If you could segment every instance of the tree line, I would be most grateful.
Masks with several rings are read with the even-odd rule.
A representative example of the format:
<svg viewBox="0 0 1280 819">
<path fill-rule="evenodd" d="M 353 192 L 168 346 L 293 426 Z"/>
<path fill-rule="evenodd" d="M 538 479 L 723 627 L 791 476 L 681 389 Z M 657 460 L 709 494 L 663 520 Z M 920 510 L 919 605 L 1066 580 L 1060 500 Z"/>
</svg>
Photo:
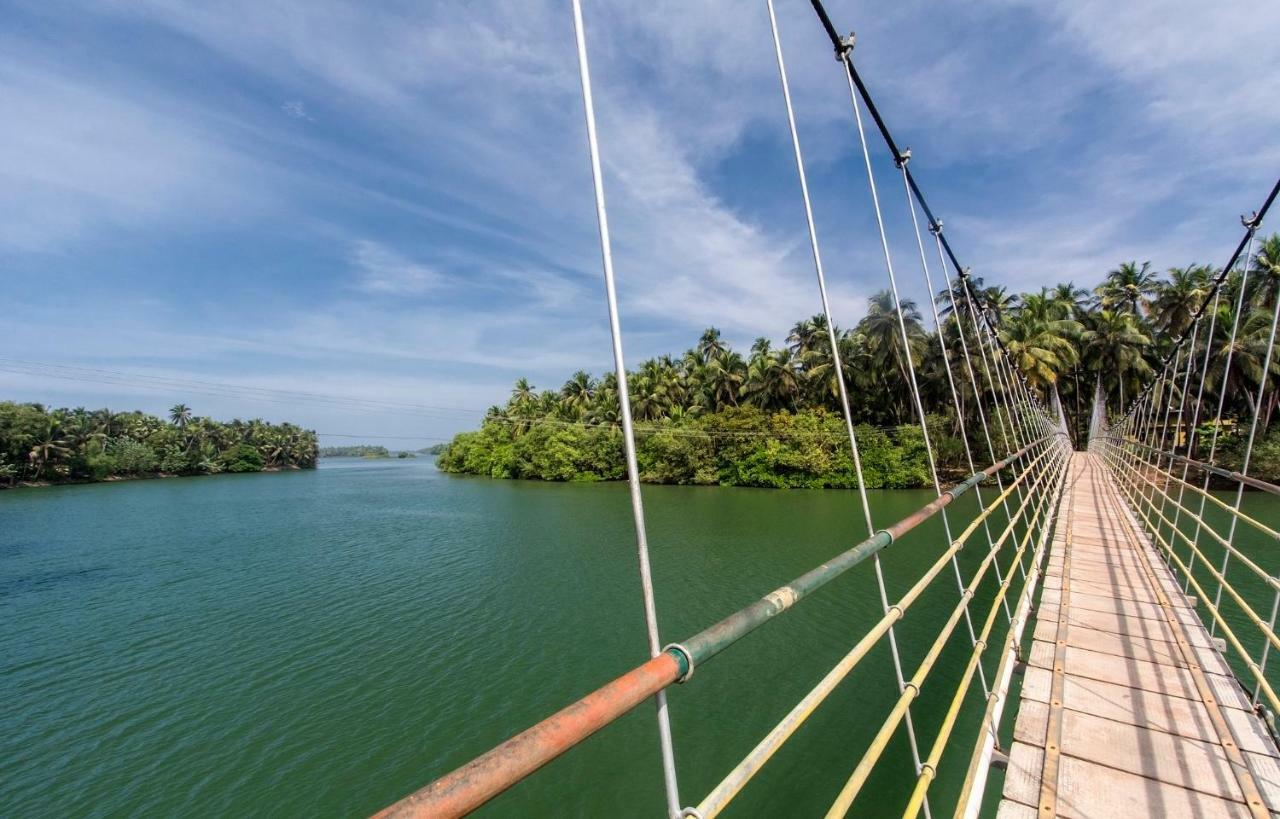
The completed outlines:
<svg viewBox="0 0 1280 819">
<path fill-rule="evenodd" d="M 1004 454 L 1002 416 L 992 415 L 989 373 L 981 364 L 971 311 L 992 323 L 1015 365 L 1046 404 L 1059 395 L 1074 439 L 1082 446 L 1098 383 L 1114 415 L 1147 384 L 1208 299 L 1219 270 L 1198 263 L 1158 273 L 1149 263 L 1126 262 L 1111 269 L 1093 291 L 1068 283 L 1019 295 L 971 276 L 971 302 L 958 279 L 937 295 L 940 323 L 909 299 L 896 306 L 888 290 L 871 296 L 865 316 L 851 328 L 834 328 L 860 445 L 874 466 L 865 474 L 868 486 L 930 486 L 909 382 L 914 373 L 944 474 L 966 471 L 962 426 L 979 467 Z M 829 331 L 822 315 L 796 322 L 781 345 L 761 336 L 745 354 L 734 349 L 711 327 L 682 355 L 651 358 L 627 374 L 644 481 L 772 486 L 853 486 Z M 619 479 L 622 461 L 617 382 L 612 372 L 598 378 L 579 370 L 558 389 L 539 390 L 526 379 L 517 380 L 505 405 L 490 407 L 479 430 L 457 435 L 437 461 L 445 471 L 504 477 L 567 480 Z M 1261 241 L 1246 274 L 1233 270 L 1208 312 L 1217 311 L 1202 405 L 1224 410 L 1217 462 L 1230 466 L 1241 458 L 1237 419 L 1251 417 L 1259 385 L 1266 384 L 1261 412 L 1263 437 L 1254 455 L 1255 474 L 1280 475 L 1280 443 L 1269 434 L 1277 403 L 1280 354 L 1261 372 L 1280 283 L 1280 234 Z M 989 450 L 977 414 L 981 398 L 995 443 Z M 974 363 L 975 386 L 961 366 L 966 344 Z M 948 359 L 961 408 L 956 412 L 947 375 Z M 1212 424 L 1213 412 L 1202 414 L 1202 424 Z M 1239 312 L 1239 332 L 1230 342 Z"/>
<path fill-rule="evenodd" d="M 385 446 L 367 445 L 346 445 L 342 446 L 331 446 L 319 448 L 318 456 L 324 458 L 349 457 L 358 457 L 376 459 L 391 458 L 391 453 Z"/>
<path fill-rule="evenodd" d="M 137 411 L 88 410 L 82 407 L 48 409 L 37 403 L 0 402 L 0 486 L 25 482 L 77 482 L 160 475 L 197 475 L 315 467 L 318 450 L 316 433 L 289 423 L 272 424 L 259 419 L 246 421 L 238 419 L 225 423 L 194 415 L 186 404 L 176 404 L 165 419 Z"/>
</svg>

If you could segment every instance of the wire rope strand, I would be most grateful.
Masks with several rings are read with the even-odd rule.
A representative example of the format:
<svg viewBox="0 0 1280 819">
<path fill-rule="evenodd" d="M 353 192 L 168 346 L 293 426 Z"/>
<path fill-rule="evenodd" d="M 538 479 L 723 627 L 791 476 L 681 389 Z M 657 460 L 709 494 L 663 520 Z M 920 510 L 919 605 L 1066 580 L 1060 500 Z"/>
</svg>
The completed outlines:
<svg viewBox="0 0 1280 819">
<path fill-rule="evenodd" d="M 874 527 L 867 495 L 839 349 L 839 341 L 832 318 L 825 276 L 804 163 L 773 0 L 766 0 L 778 69 L 804 207 L 811 248 L 823 311 L 826 321 L 833 368 L 836 374 L 838 389 L 857 476 L 859 493 L 868 533 L 873 533 Z M 889 628 L 888 636 L 896 681 L 901 692 L 905 684 L 895 629 Z M 880 557 L 878 553 L 873 557 L 873 567 L 883 611 L 889 610 L 888 596 Z M 919 773 L 921 763 L 913 726 L 908 716 L 908 730 L 915 769 Z"/>
<path fill-rule="evenodd" d="M 907 332 L 905 318 L 885 229 L 871 158 L 863 124 L 858 97 L 850 73 L 846 71 L 851 103 L 854 113 L 867 176 L 867 180 L 897 320 L 901 344 L 901 363 L 905 372 L 910 395 L 919 420 L 930 474 L 936 493 L 940 495 L 942 490 L 928 425 L 911 356 L 911 341 Z M 952 563 L 958 593 L 963 596 L 965 585 L 957 557 L 953 554 Z M 971 644 L 976 646 L 977 638 L 970 611 L 966 606 L 964 617 Z M 941 513 L 945 536 L 949 544 L 953 540 L 947 509 Z M 984 670 L 981 674 L 984 693 L 989 692 Z M 846 69 L 849 64 L 849 53 L 846 49 L 842 56 Z M 905 171 L 905 161 L 900 159 L 900 165 Z"/>
<path fill-rule="evenodd" d="M 663 651 L 659 634 L 635 441 L 620 325 L 610 237 L 585 37 L 580 0 L 573 0 L 572 5 L 579 69 L 593 182 L 607 304 L 624 442 L 624 448 L 640 571 L 647 638 L 650 657 L 656 657 Z M 669 818 L 679 819 L 681 810 L 678 792 L 671 725 L 665 690 L 655 694 L 664 783 L 664 792 Z"/>
</svg>

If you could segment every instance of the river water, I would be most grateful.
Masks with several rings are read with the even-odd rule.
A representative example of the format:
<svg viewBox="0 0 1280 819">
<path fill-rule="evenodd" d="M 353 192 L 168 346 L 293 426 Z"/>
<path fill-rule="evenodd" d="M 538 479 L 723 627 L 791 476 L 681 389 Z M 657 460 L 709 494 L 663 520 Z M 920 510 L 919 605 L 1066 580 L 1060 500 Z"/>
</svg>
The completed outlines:
<svg viewBox="0 0 1280 819">
<path fill-rule="evenodd" d="M 562 485 L 446 476 L 422 458 L 404 461 L 328 460 L 315 472 L 150 481 L 0 492 L 0 816 L 347 816 L 366 815 L 458 765 L 646 658 L 629 502 L 624 485 Z M 645 487 L 657 600 L 664 640 L 679 641 L 864 537 L 856 492 Z M 848 649 L 881 614 L 870 564 L 860 567 L 699 669 L 691 682 L 670 692 L 683 802 L 695 804 Z M 848 776 L 897 693 L 887 647 L 875 650 L 737 800 L 727 816 L 820 816 Z M 663 812 L 654 709 L 646 704 L 483 809 L 487 816 L 660 816 Z M 949 572 L 923 597 L 897 631 L 909 671 L 920 660 L 957 597 Z M 900 806 L 913 781 L 909 753 L 901 731 L 854 808 L 873 816 Z M 884 554 L 891 596 L 900 594 L 945 546 L 937 519 Z M 968 653 L 961 627 L 913 712 L 927 747 Z M 892 522 L 930 499 L 931 492 L 873 492 L 876 525 Z M 967 743 L 945 755 L 934 799 L 946 805 L 968 761 Z M 970 696 L 960 733 L 971 743 L 982 698 Z M 976 549 L 962 552 L 966 574 L 980 558 Z"/>
</svg>

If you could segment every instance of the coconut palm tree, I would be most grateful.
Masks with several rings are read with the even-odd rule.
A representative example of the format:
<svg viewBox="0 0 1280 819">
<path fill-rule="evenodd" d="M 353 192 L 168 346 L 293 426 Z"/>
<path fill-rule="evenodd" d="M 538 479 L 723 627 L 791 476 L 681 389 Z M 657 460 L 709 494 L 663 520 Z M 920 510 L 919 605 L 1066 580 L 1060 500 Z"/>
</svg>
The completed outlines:
<svg viewBox="0 0 1280 819">
<path fill-rule="evenodd" d="M 171 423 L 179 428 L 185 428 L 192 417 L 192 410 L 186 405 L 180 402 L 169 409 L 169 416 Z"/>
<path fill-rule="evenodd" d="M 577 420 L 584 416 L 590 404 L 597 385 L 588 372 L 580 370 L 573 374 L 570 378 L 562 387 L 560 393 L 560 405 L 564 410 L 564 414 L 571 420 Z"/>
<path fill-rule="evenodd" d="M 1190 327 L 1208 292 L 1213 270 L 1200 264 L 1185 267 L 1174 267 L 1169 270 L 1169 280 L 1155 284 L 1155 294 L 1150 303 L 1149 317 L 1155 327 L 1171 338 L 1181 338 Z"/>
<path fill-rule="evenodd" d="M 920 313 L 913 300 L 901 300 L 899 309 L 895 308 L 893 294 L 889 291 L 879 291 L 868 300 L 868 313 L 858 325 L 858 333 L 863 336 L 868 356 L 868 374 L 883 386 L 887 395 L 887 405 L 896 424 L 904 418 L 911 370 L 919 365 L 924 349 L 924 335 Z M 905 324 L 907 345 L 904 350 L 902 329 Z"/>
<path fill-rule="evenodd" d="M 709 363 L 727 350 L 719 329 L 714 327 L 708 327 L 701 336 L 696 348 L 704 363 Z"/>
<path fill-rule="evenodd" d="M 1125 403 L 1125 387 L 1127 381 L 1132 391 L 1137 385 L 1133 383 L 1136 378 L 1139 382 L 1152 374 L 1152 369 L 1144 356 L 1151 343 L 1151 338 L 1143 333 L 1135 316 L 1128 312 L 1114 311 L 1105 308 L 1086 317 L 1085 329 L 1081 336 L 1082 356 L 1089 371 L 1102 374 L 1104 385 L 1115 386 L 1118 392 L 1119 408 L 1123 410 Z"/>
<path fill-rule="evenodd" d="M 1081 325 L 1073 319 L 1055 319 L 1050 317 L 1059 313 L 1055 303 L 1042 296 L 1032 295 L 1027 297 L 1024 305 L 1002 324 L 999 335 L 1015 364 L 1032 385 L 1036 387 L 1046 396 L 1061 374 L 1078 361 L 1074 341 L 1081 333 Z"/>
<path fill-rule="evenodd" d="M 34 443 L 29 450 L 28 457 L 32 478 L 37 479 L 42 475 L 49 463 L 71 452 L 56 415 L 51 414 L 44 417 Z"/>
<path fill-rule="evenodd" d="M 1133 261 L 1120 264 L 1117 268 L 1109 272 L 1104 282 L 1097 290 L 1102 306 L 1113 311 L 1119 309 L 1138 316 L 1148 297 L 1156 291 L 1157 275 L 1151 270 L 1149 262 L 1143 262 L 1140 266 Z"/>
<path fill-rule="evenodd" d="M 1058 285 L 1048 291 L 1049 298 L 1067 312 L 1064 318 L 1075 318 L 1089 310 L 1091 299 L 1090 291 L 1076 286 L 1071 282 L 1065 282 Z"/>
<path fill-rule="evenodd" d="M 1255 255 L 1251 269 L 1247 299 L 1250 305 L 1257 309 L 1268 310 L 1274 306 L 1277 295 L 1280 291 L 1280 234 L 1275 234 L 1262 241 L 1261 245 Z"/>
<path fill-rule="evenodd" d="M 748 403 L 766 410 L 794 410 L 801 395 L 802 388 L 800 371 L 801 363 L 796 353 L 787 347 L 772 351 L 758 344 L 748 365 L 747 378 L 741 392 L 742 399 Z"/>
<path fill-rule="evenodd" d="M 714 411 L 719 411 L 728 406 L 738 406 L 740 389 L 747 378 L 747 364 L 738 353 L 726 349 L 707 362 L 706 369 L 706 382 Z"/>
</svg>

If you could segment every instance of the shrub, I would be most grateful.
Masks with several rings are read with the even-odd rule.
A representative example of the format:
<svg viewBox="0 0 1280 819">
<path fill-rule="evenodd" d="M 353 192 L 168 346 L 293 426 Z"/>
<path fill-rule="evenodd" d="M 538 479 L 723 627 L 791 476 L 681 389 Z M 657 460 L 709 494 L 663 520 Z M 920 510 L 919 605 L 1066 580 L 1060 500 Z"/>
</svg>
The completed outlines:
<svg viewBox="0 0 1280 819">
<path fill-rule="evenodd" d="M 219 457 L 225 471 L 235 473 L 257 472 L 262 470 L 265 462 L 261 453 L 254 447 L 245 442 L 223 452 Z"/>
<path fill-rule="evenodd" d="M 108 456 L 115 462 L 111 474 L 136 475 L 154 472 L 158 464 L 158 457 L 153 448 L 147 444 L 127 437 L 109 438 L 106 449 Z"/>
</svg>

